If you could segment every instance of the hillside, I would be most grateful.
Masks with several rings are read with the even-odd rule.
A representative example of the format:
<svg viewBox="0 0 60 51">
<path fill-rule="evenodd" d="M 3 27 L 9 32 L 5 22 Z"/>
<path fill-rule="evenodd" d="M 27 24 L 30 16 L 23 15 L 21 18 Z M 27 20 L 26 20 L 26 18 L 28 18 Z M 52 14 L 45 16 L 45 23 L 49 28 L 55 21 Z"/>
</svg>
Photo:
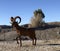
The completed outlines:
<svg viewBox="0 0 60 51">
<path fill-rule="evenodd" d="M 40 39 L 41 40 L 42 39 L 42 40 L 45 39 L 45 40 L 48 40 L 48 39 L 60 39 L 60 22 L 49 22 L 49 23 L 46 23 L 44 27 L 38 27 L 38 28 L 35 28 L 36 31 L 35 32 L 36 32 L 36 37 L 37 37 L 37 39 Z M 0 40 L 12 40 L 16 38 L 17 34 L 16 31 L 12 31 L 11 26 L 9 26 L 8 28 L 2 28 L 2 31 L 5 30 L 5 32 L 0 32 Z M 29 24 L 22 25 L 22 27 L 28 27 Z M 27 38 L 25 37 L 27 39 L 28 37 Z M 8 30 L 10 30 L 8 31 Z M 5 27 L 5 26 L 4 26 Z M 7 26 L 6 26 L 7 27 Z M 24 37 L 23 38 L 24 38 Z"/>
</svg>

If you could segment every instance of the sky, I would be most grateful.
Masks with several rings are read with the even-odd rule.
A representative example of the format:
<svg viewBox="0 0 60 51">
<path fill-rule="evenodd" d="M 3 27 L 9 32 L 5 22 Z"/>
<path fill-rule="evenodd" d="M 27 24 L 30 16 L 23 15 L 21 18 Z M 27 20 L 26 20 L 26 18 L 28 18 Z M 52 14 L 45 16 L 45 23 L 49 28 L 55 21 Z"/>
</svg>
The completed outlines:
<svg viewBox="0 0 60 51">
<path fill-rule="evenodd" d="M 10 25 L 10 18 L 11 16 L 15 17 L 16 16 L 20 16 L 21 18 L 21 25 L 25 24 L 30 23 L 31 17 L 33 16 L 33 12 L 38 9 L 42 9 L 42 10 L 45 15 L 44 21 L 47 22 L 60 22 L 60 0 L 0 0 L 0 25 Z"/>
</svg>

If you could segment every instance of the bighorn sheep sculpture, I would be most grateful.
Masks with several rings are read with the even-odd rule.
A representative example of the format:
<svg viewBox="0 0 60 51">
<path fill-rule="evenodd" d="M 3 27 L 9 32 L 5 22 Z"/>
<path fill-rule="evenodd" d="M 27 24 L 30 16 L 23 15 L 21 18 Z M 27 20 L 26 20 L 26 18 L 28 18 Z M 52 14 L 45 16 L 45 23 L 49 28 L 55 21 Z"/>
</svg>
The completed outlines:
<svg viewBox="0 0 60 51">
<path fill-rule="evenodd" d="M 28 28 L 28 29 L 24 27 L 22 27 L 18 25 L 21 21 L 21 18 L 18 16 L 14 17 L 16 18 L 11 17 L 11 21 L 12 27 L 15 27 L 18 35 L 16 39 L 17 39 L 17 43 L 19 43 L 18 40 L 19 37 L 20 42 L 20 46 L 22 46 L 21 36 L 29 36 L 32 40 L 32 44 L 35 45 L 36 45 L 36 39 L 35 30 L 32 28 Z M 17 22 L 16 21 L 17 17 L 18 18 L 20 19 L 19 23 Z M 35 41 L 34 42 L 34 40 L 35 40 Z"/>
</svg>

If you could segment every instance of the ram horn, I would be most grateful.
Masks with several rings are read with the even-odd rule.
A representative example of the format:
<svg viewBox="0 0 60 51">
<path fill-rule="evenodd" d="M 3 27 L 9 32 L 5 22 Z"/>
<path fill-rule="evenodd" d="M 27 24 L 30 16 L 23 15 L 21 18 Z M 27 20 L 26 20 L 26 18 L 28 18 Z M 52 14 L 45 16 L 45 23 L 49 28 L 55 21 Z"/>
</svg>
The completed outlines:
<svg viewBox="0 0 60 51">
<path fill-rule="evenodd" d="M 12 16 L 10 20 L 12 21 L 10 22 L 12 22 L 16 21 L 15 20 Z"/>
<path fill-rule="evenodd" d="M 15 17 L 15 22 L 18 17 L 20 21 L 19 20 L 18 24 L 21 22 L 21 18 L 18 16 Z"/>
<path fill-rule="evenodd" d="M 12 17 L 9 19 L 11 20 L 10 24 L 12 24 L 13 23 L 15 19 Z"/>
</svg>

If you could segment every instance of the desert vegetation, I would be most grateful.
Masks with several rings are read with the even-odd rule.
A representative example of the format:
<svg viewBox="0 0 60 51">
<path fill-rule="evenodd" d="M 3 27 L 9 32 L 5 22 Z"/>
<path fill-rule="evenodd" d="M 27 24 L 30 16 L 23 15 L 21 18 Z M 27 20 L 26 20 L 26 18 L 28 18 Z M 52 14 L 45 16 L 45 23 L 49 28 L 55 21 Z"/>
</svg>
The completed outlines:
<svg viewBox="0 0 60 51">
<path fill-rule="evenodd" d="M 43 9 L 40 9 L 36 10 L 32 13 L 34 13 L 33 17 L 31 17 L 31 23 L 30 21 L 31 26 L 29 27 L 38 27 L 43 26 L 43 23 L 45 23 L 43 19 L 44 17 L 45 19 L 45 16 L 42 10 Z"/>
</svg>

